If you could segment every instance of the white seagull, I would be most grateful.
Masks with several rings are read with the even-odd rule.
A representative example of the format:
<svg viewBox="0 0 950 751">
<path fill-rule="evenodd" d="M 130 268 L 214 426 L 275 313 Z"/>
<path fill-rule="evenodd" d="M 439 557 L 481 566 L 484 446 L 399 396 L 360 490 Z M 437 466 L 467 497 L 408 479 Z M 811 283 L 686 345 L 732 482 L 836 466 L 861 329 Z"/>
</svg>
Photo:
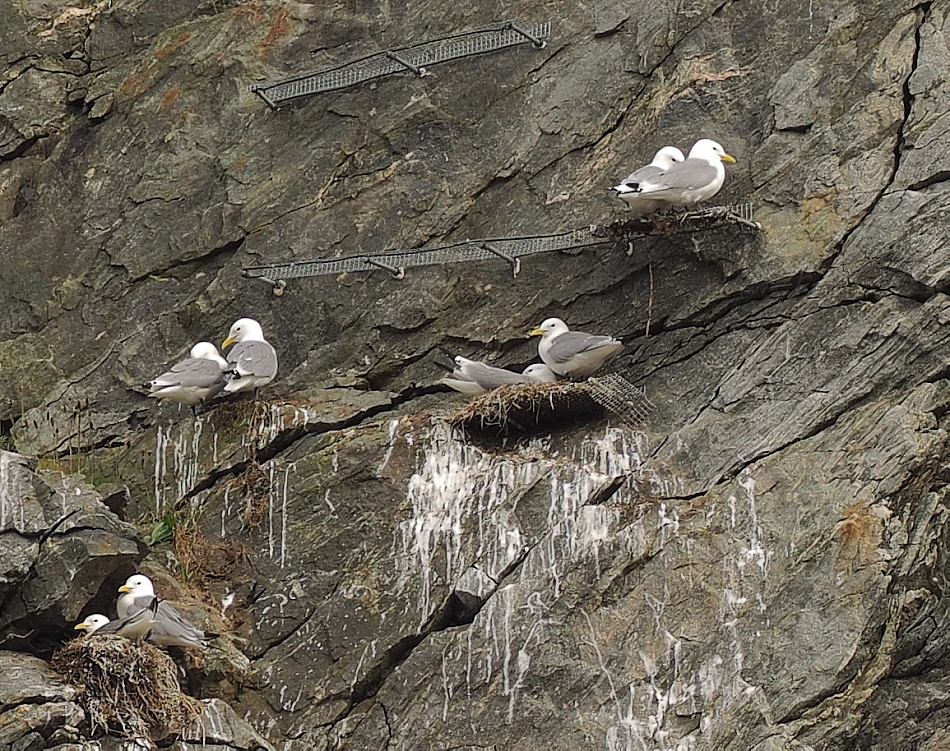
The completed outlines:
<svg viewBox="0 0 950 751">
<path fill-rule="evenodd" d="M 538 346 L 539 357 L 556 374 L 576 379 L 586 378 L 595 372 L 612 356 L 621 350 L 623 346 L 620 341 L 610 336 L 596 335 L 571 330 L 563 320 L 558 318 L 548 318 L 537 328 L 530 331 L 529 335 L 538 335 L 542 337 Z"/>
<path fill-rule="evenodd" d="M 120 595 L 117 600 L 116 607 L 119 618 L 127 618 L 148 608 L 155 607 L 155 615 L 148 641 L 161 647 L 174 646 L 203 648 L 207 646 L 207 640 L 213 637 L 190 623 L 172 606 L 163 600 L 157 602 L 152 581 L 140 573 L 128 578 L 124 585 L 119 588 Z"/>
<path fill-rule="evenodd" d="M 256 320 L 249 318 L 242 318 L 232 324 L 228 336 L 223 343 L 223 349 L 233 345 L 227 354 L 228 370 L 228 380 L 224 387 L 225 392 L 238 392 L 254 390 L 271 382 L 276 377 L 278 366 L 277 356 L 273 347 L 265 339 L 260 325 Z"/>
<path fill-rule="evenodd" d="M 170 370 L 153 379 L 148 385 L 150 390 L 149 397 L 168 399 L 191 406 L 218 393 L 225 385 L 226 380 L 224 372 L 228 367 L 228 363 L 221 357 L 216 347 L 211 342 L 198 342 L 192 347 L 188 358 L 172 366 Z"/>
<path fill-rule="evenodd" d="M 639 193 L 639 186 L 642 181 L 660 176 L 676 164 L 684 161 L 685 157 L 680 149 L 672 146 L 666 146 L 657 151 L 651 163 L 635 170 L 619 184 L 611 188 L 630 208 L 641 215 L 665 208 L 663 201 L 646 198 Z"/>
<path fill-rule="evenodd" d="M 686 160 L 672 166 L 661 174 L 640 180 L 636 192 L 640 198 L 660 202 L 665 206 L 688 206 L 711 198 L 721 189 L 725 175 L 723 162 L 734 163 L 736 159 L 728 154 L 720 144 L 710 139 L 701 139 L 693 145 Z"/>
<path fill-rule="evenodd" d="M 157 598 L 153 598 L 149 606 L 127 617 L 111 621 L 105 616 L 101 614 L 92 614 L 74 626 L 74 630 L 84 630 L 87 636 L 95 634 L 101 635 L 112 634 L 124 637 L 134 641 L 144 641 L 149 635 L 153 626 L 159 602 Z"/>
</svg>

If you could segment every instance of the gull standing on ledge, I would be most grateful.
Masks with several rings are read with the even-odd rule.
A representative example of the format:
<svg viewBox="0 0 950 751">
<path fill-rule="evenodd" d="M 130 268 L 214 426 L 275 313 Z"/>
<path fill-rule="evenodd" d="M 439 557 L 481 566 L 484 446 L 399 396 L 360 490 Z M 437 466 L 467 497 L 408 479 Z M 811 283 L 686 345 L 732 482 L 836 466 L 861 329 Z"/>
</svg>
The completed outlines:
<svg viewBox="0 0 950 751">
<path fill-rule="evenodd" d="M 221 357 L 216 347 L 211 342 L 198 342 L 192 347 L 188 358 L 172 366 L 170 370 L 152 380 L 148 385 L 150 392 L 147 396 L 162 399 L 170 399 L 194 407 L 198 402 L 216 395 L 225 385 L 226 380 L 224 372 L 228 367 L 228 363 Z"/>
<path fill-rule="evenodd" d="M 664 203 L 659 208 L 670 206 L 688 206 L 713 197 L 722 187 L 725 175 L 724 162 L 735 163 L 735 158 L 726 153 L 720 144 L 710 139 L 701 139 L 693 145 L 686 160 L 671 167 L 661 174 L 643 179 L 638 183 L 636 195 L 643 199 Z"/>
<path fill-rule="evenodd" d="M 157 601 L 151 579 L 141 574 L 137 574 L 128 578 L 124 585 L 117 590 L 121 593 L 117 600 L 116 607 L 119 618 L 127 618 L 149 608 L 155 608 L 155 615 L 148 641 L 158 646 L 206 647 L 208 639 L 213 638 L 215 634 L 207 634 L 190 623 L 172 606 L 163 600 Z"/>
<path fill-rule="evenodd" d="M 223 389 L 229 392 L 241 392 L 260 388 L 273 380 L 277 373 L 278 364 L 275 350 L 265 339 L 260 325 L 256 320 L 249 318 L 238 319 L 231 327 L 228 336 L 223 343 L 223 348 L 234 345 L 227 354 L 228 370 L 228 380 Z"/>
<path fill-rule="evenodd" d="M 644 198 L 639 192 L 639 186 L 642 181 L 649 179 L 655 179 L 661 176 L 676 164 L 684 161 L 685 157 L 680 149 L 672 146 L 666 146 L 657 151 L 651 163 L 635 170 L 619 184 L 610 189 L 616 191 L 619 198 L 640 215 L 653 212 L 670 206 L 661 200 Z"/>
<path fill-rule="evenodd" d="M 548 318 L 539 327 L 529 332 L 531 336 L 538 335 L 542 337 L 538 346 L 539 357 L 556 374 L 576 379 L 586 378 L 595 372 L 612 356 L 621 350 L 623 346 L 620 341 L 610 336 L 596 335 L 570 330 L 565 322 L 558 318 Z"/>
</svg>

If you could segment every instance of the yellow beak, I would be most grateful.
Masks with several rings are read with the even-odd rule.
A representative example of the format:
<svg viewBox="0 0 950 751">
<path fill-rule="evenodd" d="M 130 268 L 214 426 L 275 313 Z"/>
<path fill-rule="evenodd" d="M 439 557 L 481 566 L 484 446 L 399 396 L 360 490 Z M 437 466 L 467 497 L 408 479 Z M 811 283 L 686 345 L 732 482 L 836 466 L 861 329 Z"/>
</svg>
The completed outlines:
<svg viewBox="0 0 950 751">
<path fill-rule="evenodd" d="M 74 630 L 86 630 L 88 626 L 84 623 L 80 623 L 74 626 Z"/>
<path fill-rule="evenodd" d="M 720 158 L 722 162 L 732 163 L 736 163 L 736 159 L 732 156 L 728 154 L 723 154 Z"/>
<path fill-rule="evenodd" d="M 528 336 L 544 335 L 545 331 L 539 328 L 536 328 L 528 332 Z"/>
<path fill-rule="evenodd" d="M 226 348 L 230 346 L 235 343 L 235 339 L 233 337 L 229 337 L 224 340 L 222 344 L 222 348 Z"/>
<path fill-rule="evenodd" d="M 124 593 L 128 593 L 132 591 L 132 589 L 127 585 L 123 585 L 117 590 L 120 592 Z"/>
</svg>

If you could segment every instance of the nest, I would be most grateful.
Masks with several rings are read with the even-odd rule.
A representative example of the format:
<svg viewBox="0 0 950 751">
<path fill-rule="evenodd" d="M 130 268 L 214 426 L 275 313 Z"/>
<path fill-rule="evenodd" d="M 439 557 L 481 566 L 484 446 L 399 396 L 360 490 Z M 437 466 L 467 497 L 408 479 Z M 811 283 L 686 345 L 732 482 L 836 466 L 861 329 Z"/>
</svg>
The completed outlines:
<svg viewBox="0 0 950 751">
<path fill-rule="evenodd" d="M 77 702 L 81 705 L 89 721 L 92 735 L 102 731 L 129 740 L 147 739 L 156 741 L 182 731 L 196 720 L 202 709 L 200 702 L 182 692 L 178 682 L 176 665 L 166 653 L 147 643 L 139 644 L 119 636 L 103 635 L 73 639 L 61 647 L 53 656 L 51 665 L 70 684 L 78 690 Z"/>
<path fill-rule="evenodd" d="M 561 423 L 602 415 L 608 411 L 634 429 L 645 420 L 653 406 L 642 391 L 615 373 L 581 382 L 533 383 L 502 387 L 475 397 L 468 402 L 467 406 L 450 420 L 451 424 L 469 432 L 492 436 L 525 435 L 542 431 Z"/>
<path fill-rule="evenodd" d="M 472 398 L 464 408 L 451 419 L 451 423 L 468 431 L 492 435 L 529 434 L 544 430 L 556 424 L 576 419 L 582 415 L 601 415 L 604 410 L 590 395 L 585 383 L 560 382 L 556 383 L 532 383 L 502 387 Z"/>
<path fill-rule="evenodd" d="M 689 210 L 675 209 L 656 213 L 649 216 L 617 220 L 605 225 L 593 225 L 590 229 L 592 236 L 623 240 L 636 236 L 655 235 L 667 236 L 687 232 L 706 231 L 726 226 L 737 225 L 748 230 L 757 231 L 761 230 L 761 225 L 753 220 L 751 203 L 744 203 L 735 205 L 701 208 Z"/>
</svg>

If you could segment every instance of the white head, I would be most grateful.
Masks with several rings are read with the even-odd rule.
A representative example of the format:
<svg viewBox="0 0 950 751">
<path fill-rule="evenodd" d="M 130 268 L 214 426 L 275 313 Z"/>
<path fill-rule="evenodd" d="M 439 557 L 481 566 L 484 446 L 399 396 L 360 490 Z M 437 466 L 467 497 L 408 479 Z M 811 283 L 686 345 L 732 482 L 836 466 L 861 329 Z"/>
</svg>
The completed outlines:
<svg viewBox="0 0 950 751">
<path fill-rule="evenodd" d="M 242 318 L 234 322 L 230 328 L 228 337 L 223 343 L 222 347 L 225 348 L 235 343 L 245 341 L 264 341 L 263 331 L 260 324 L 256 320 L 249 318 Z"/>
<path fill-rule="evenodd" d="M 556 382 L 558 378 L 557 374 L 552 371 L 546 364 L 538 363 L 529 366 L 524 370 L 522 374 L 534 382 L 541 383 L 549 383 Z"/>
<path fill-rule="evenodd" d="M 118 589 L 119 593 L 128 594 L 134 599 L 140 597 L 154 597 L 155 594 L 152 582 L 148 577 L 140 574 L 136 574 L 128 578 L 123 586 Z"/>
<path fill-rule="evenodd" d="M 101 614 L 93 614 L 74 626 L 74 630 L 84 630 L 87 634 L 91 634 L 100 628 L 106 625 L 110 622 L 108 618 Z"/>
<path fill-rule="evenodd" d="M 214 360 L 220 359 L 220 355 L 216 346 L 210 342 L 198 342 L 190 349 L 190 358 L 198 358 Z"/>
<path fill-rule="evenodd" d="M 656 153 L 650 165 L 667 170 L 676 163 L 685 161 L 685 157 L 681 150 L 672 146 L 665 146 Z"/>
<path fill-rule="evenodd" d="M 690 158 L 700 158 L 714 164 L 718 161 L 733 163 L 735 162 L 735 158 L 725 152 L 724 148 L 717 142 L 710 139 L 700 139 L 692 147 L 689 154 Z"/>
<path fill-rule="evenodd" d="M 538 327 L 529 332 L 530 336 L 541 335 L 545 338 L 553 338 L 570 330 L 567 325 L 562 319 L 556 318 L 548 318 Z"/>
</svg>

